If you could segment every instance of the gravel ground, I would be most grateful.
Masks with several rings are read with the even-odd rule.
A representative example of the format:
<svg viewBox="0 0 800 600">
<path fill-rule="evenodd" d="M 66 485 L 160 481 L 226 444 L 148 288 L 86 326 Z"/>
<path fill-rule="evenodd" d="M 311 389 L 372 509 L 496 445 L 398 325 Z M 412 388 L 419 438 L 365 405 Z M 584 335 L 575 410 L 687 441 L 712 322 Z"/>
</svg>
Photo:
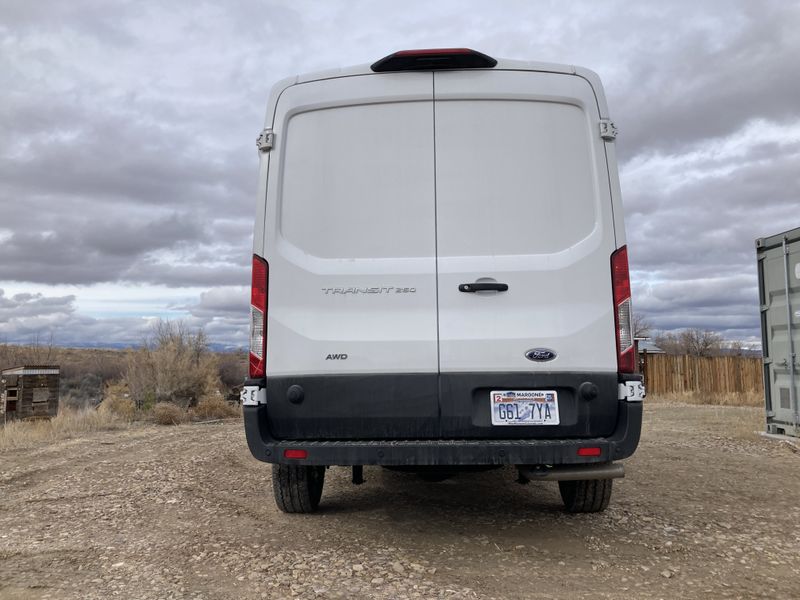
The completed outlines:
<svg viewBox="0 0 800 600">
<path fill-rule="evenodd" d="M 0 455 L 0 598 L 8 598 L 520 598 L 615 598 L 800 597 L 800 457 L 790 446 L 751 434 L 759 425 L 759 409 L 648 404 L 642 444 L 634 457 L 626 462 L 628 478 L 616 482 L 611 507 L 600 515 L 563 514 L 555 483 L 517 485 L 513 469 L 465 474 L 441 483 L 426 483 L 415 476 L 366 467 L 364 486 L 350 485 L 348 469 L 330 468 L 319 514 L 285 515 L 276 510 L 272 497 L 269 467 L 250 458 L 239 421 L 169 428 L 141 427 L 119 432 L 107 432 Z"/>
</svg>

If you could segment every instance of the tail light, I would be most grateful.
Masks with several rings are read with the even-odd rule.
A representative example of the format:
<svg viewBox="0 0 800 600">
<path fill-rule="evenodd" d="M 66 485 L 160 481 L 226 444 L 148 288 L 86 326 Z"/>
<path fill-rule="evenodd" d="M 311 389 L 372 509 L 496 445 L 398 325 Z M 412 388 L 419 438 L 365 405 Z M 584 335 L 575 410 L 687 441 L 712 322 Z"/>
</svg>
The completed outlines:
<svg viewBox="0 0 800 600">
<path fill-rule="evenodd" d="M 611 259 L 611 263 L 616 332 L 616 339 L 618 363 L 618 371 L 624 373 L 633 373 L 635 369 L 635 358 L 631 317 L 631 297 L 627 249 L 625 245 L 613 252 Z"/>
<path fill-rule="evenodd" d="M 252 266 L 251 303 L 250 309 L 251 313 L 249 359 L 249 377 L 254 378 L 261 378 L 265 376 L 268 291 L 268 263 L 261 257 L 253 255 Z"/>
</svg>

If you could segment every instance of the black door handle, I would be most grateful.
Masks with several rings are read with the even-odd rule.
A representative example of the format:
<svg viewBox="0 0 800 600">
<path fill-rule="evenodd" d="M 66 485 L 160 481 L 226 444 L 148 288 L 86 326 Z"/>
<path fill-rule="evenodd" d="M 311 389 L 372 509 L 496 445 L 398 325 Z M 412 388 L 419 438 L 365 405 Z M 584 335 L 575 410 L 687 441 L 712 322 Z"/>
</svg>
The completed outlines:
<svg viewBox="0 0 800 600">
<path fill-rule="evenodd" d="M 472 293 L 482 291 L 493 291 L 502 292 L 507 291 L 509 286 L 505 283 L 485 282 L 478 282 L 476 283 L 465 283 L 458 286 L 459 291 L 462 292 Z"/>
</svg>

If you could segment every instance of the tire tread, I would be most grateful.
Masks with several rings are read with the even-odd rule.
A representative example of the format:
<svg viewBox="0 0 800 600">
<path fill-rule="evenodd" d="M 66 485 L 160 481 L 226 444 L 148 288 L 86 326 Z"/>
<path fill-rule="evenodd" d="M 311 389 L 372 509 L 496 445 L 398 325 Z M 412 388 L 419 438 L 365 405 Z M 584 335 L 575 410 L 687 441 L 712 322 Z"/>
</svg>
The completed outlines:
<svg viewBox="0 0 800 600">
<path fill-rule="evenodd" d="M 592 513 L 604 511 L 609 505 L 612 489 L 613 479 L 602 479 L 598 480 L 559 481 L 560 493 L 567 512 L 574 513 Z"/>
<path fill-rule="evenodd" d="M 314 512 L 318 507 L 324 481 L 325 467 L 300 465 L 292 465 L 274 464 L 272 470 L 273 491 L 276 504 L 281 511 L 288 513 L 307 513 Z"/>
</svg>

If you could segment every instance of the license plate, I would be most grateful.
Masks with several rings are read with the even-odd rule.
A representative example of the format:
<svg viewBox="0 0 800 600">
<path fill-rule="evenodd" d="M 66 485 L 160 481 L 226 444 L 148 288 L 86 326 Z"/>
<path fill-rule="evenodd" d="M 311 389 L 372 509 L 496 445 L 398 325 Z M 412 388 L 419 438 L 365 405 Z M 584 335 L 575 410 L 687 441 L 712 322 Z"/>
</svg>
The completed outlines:
<svg viewBox="0 0 800 600">
<path fill-rule="evenodd" d="M 515 390 L 511 391 L 490 391 L 490 396 L 492 425 L 515 425 L 556 425 L 560 423 L 558 408 L 557 392 L 553 390 L 522 391 Z"/>
</svg>

